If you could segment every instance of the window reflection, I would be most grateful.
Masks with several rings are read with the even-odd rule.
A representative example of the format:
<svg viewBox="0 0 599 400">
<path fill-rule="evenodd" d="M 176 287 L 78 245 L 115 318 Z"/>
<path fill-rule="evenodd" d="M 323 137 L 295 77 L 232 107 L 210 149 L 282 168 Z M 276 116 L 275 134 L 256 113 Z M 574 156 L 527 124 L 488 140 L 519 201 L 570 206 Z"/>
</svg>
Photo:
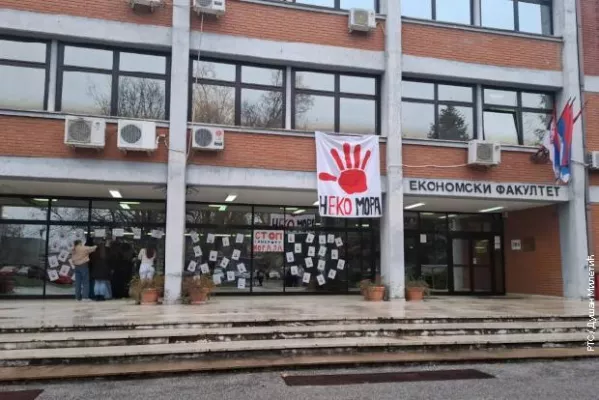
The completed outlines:
<svg viewBox="0 0 599 400">
<path fill-rule="evenodd" d="M 284 111 L 283 102 L 283 92 L 270 91 L 251 89 L 242 89 L 241 94 L 241 124 L 245 126 L 268 128 L 283 128 L 283 115 Z"/>
<path fill-rule="evenodd" d="M 517 118 L 515 112 L 485 111 L 483 117 L 484 130 L 485 140 L 489 141 L 498 142 L 502 144 L 511 144 L 518 145 L 518 139 Z"/>
<path fill-rule="evenodd" d="M 404 137 L 418 139 L 427 139 L 432 126 L 434 127 L 435 120 L 433 104 L 415 103 L 404 101 L 402 104 L 402 111 L 401 115 L 402 119 L 402 134 Z"/>
<path fill-rule="evenodd" d="M 376 80 L 372 78 L 340 75 L 340 91 L 344 93 L 349 93 L 371 95 L 376 95 Z"/>
<path fill-rule="evenodd" d="M 334 76 L 333 74 L 298 71 L 295 74 L 295 82 L 296 88 L 317 90 L 322 91 L 334 91 Z"/>
<path fill-rule="evenodd" d="M 236 66 L 233 64 L 229 64 L 212 62 L 202 61 L 198 64 L 197 60 L 193 60 L 193 76 L 200 79 L 219 80 L 223 81 L 234 82 L 236 78 Z"/>
<path fill-rule="evenodd" d="M 525 112 L 522 114 L 523 124 L 523 145 L 533 146 L 537 146 L 541 144 L 545 135 L 548 130 L 548 126 L 552 116 L 549 114 L 531 113 Z"/>
<path fill-rule="evenodd" d="M 118 115 L 122 117 L 128 117 L 160 120 L 165 119 L 166 106 L 165 89 L 165 81 L 162 80 L 124 76 L 120 78 L 119 82 L 118 103 Z"/>
<path fill-rule="evenodd" d="M 520 1 L 518 2 L 519 28 L 520 31 L 525 32 L 548 35 L 552 34 L 552 14 L 550 5 L 546 4 L 539 4 Z"/>
<path fill-rule="evenodd" d="M 334 112 L 330 112 L 334 109 L 334 97 L 305 94 L 297 94 L 295 98 L 295 119 L 296 129 L 309 131 L 318 130 L 328 132 L 334 131 L 335 122 L 334 119 Z"/>
<path fill-rule="evenodd" d="M 161 74 L 166 74 L 166 58 L 162 56 L 158 56 L 145 54 L 132 53 L 120 52 L 119 68 L 121 71 L 138 72 Z"/>
<path fill-rule="evenodd" d="M 84 114 L 103 115 L 111 115 L 111 101 L 112 79 L 111 75 L 85 72 L 69 71 L 63 72 L 62 97 L 62 111 Z"/>
<path fill-rule="evenodd" d="M 435 130 L 432 127 L 428 138 L 434 138 L 446 140 L 452 140 L 467 141 L 473 137 L 473 109 L 468 107 L 462 107 L 450 105 L 439 105 L 439 114 Z"/>
<path fill-rule="evenodd" d="M 192 106 L 194 107 L 193 120 L 197 122 L 211 123 L 216 124 L 234 125 L 235 121 L 235 88 L 231 87 L 203 84 L 198 84 L 193 86 L 193 102 Z"/>
<path fill-rule="evenodd" d="M 246 83 L 263 85 L 270 86 L 282 86 L 283 78 L 283 73 L 281 70 L 277 70 L 265 68 L 242 66 L 242 82 Z"/>
<path fill-rule="evenodd" d="M 376 118 L 376 101 L 370 100 L 347 98 L 340 98 L 340 125 L 339 129 L 341 132 L 369 134 L 374 134 L 376 130 L 375 124 Z"/>
<path fill-rule="evenodd" d="M 63 58 L 64 65 L 73 66 L 95 68 L 112 70 L 113 66 L 113 51 L 107 50 L 70 46 L 65 46 L 64 49 L 64 60 Z"/>
<path fill-rule="evenodd" d="M 0 39 L 0 59 L 28 62 L 33 62 L 46 63 L 46 56 L 47 46 L 45 43 Z"/>
<path fill-rule="evenodd" d="M 402 16 L 415 18 L 428 19 L 432 19 L 432 2 L 429 0 L 403 0 L 401 3 Z"/>
<path fill-rule="evenodd" d="M 0 108 L 8 108 L 24 110 L 44 110 L 45 89 L 46 73 L 45 69 L 10 66 L 6 65 L 0 65 Z"/>
<path fill-rule="evenodd" d="M 402 97 L 405 98 L 423 99 L 427 99 L 434 100 L 434 84 L 430 83 L 419 82 L 403 80 L 402 83 Z"/>
<path fill-rule="evenodd" d="M 436 20 L 440 21 L 463 24 L 470 24 L 472 19 L 471 16 L 471 0 L 434 0 L 436 3 Z"/>
<path fill-rule="evenodd" d="M 481 0 L 481 24 L 485 27 L 510 30 L 515 30 L 514 4 L 512 0 Z"/>
</svg>

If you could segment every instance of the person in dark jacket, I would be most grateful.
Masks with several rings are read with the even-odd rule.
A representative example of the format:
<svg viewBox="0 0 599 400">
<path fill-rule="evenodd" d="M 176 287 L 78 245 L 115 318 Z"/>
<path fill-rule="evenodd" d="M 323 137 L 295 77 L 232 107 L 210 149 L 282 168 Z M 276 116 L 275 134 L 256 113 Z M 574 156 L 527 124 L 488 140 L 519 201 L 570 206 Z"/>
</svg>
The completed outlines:
<svg viewBox="0 0 599 400">
<path fill-rule="evenodd" d="M 113 244 L 113 262 L 112 291 L 113 298 L 118 299 L 128 297 L 129 289 L 129 284 L 133 275 L 133 260 L 135 256 L 133 248 L 129 243 L 123 242 L 125 243 Z"/>
<path fill-rule="evenodd" d="M 110 281 L 112 276 L 111 264 L 108 261 L 106 244 L 100 243 L 90 259 L 92 266 L 91 275 L 94 282 L 94 293 L 96 300 L 107 300 L 112 298 L 112 293 Z"/>
</svg>

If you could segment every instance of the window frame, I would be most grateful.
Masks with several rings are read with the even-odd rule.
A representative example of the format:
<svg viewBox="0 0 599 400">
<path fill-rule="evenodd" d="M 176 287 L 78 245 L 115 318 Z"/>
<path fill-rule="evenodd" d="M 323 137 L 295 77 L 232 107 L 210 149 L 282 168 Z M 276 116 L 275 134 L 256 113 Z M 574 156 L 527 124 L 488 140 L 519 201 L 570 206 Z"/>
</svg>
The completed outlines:
<svg viewBox="0 0 599 400">
<path fill-rule="evenodd" d="M 544 36 L 554 36 L 554 22 L 553 15 L 554 9 L 553 5 L 553 0 L 512 0 L 513 6 L 514 30 L 490 27 L 483 25 L 482 21 L 483 3 L 485 0 L 481 0 L 480 9 L 480 19 L 481 27 L 489 29 L 495 29 L 504 31 L 515 32 L 526 34 Z M 549 7 L 549 14 L 551 15 L 550 22 L 550 31 L 548 34 L 523 31 L 520 30 L 519 11 L 519 3 L 524 3 L 537 4 L 542 6 L 544 5 Z"/>
<path fill-rule="evenodd" d="M 0 39 L 18 42 L 37 43 L 45 44 L 46 48 L 45 55 L 45 62 L 39 62 L 15 60 L 6 59 L 0 57 L 0 65 L 13 66 L 13 67 L 30 68 L 43 69 L 45 78 L 44 86 L 43 105 L 43 109 L 37 111 L 47 111 L 48 107 L 50 72 L 51 46 L 51 40 L 46 40 L 6 35 L 0 34 Z M 26 110 L 7 108 L 1 108 L 4 109 L 27 111 Z"/>
<path fill-rule="evenodd" d="M 340 114 L 341 110 L 341 99 L 344 98 L 366 100 L 373 100 L 375 103 L 375 121 L 374 134 L 380 135 L 381 125 L 381 81 L 380 76 L 347 72 L 337 72 L 325 70 L 302 68 L 293 68 L 291 72 L 291 105 L 290 109 L 291 115 L 291 129 L 296 130 L 295 104 L 296 94 L 301 93 L 317 96 L 332 97 L 334 101 L 334 132 L 339 133 L 344 133 L 339 131 L 341 122 Z M 333 91 L 301 88 L 296 88 L 296 72 L 302 72 L 326 74 L 333 75 L 334 83 L 334 87 Z M 374 79 L 375 83 L 375 91 L 373 95 L 344 92 L 340 91 L 341 83 L 341 76 L 345 76 Z"/>
<path fill-rule="evenodd" d="M 474 25 L 474 15 L 475 17 L 474 8 L 474 0 L 468 0 L 469 8 L 470 22 L 467 24 L 459 23 L 461 22 L 443 21 L 437 20 L 437 0 L 427 0 L 431 2 L 431 18 L 424 19 L 416 17 L 405 16 L 405 18 L 411 18 L 421 20 L 429 20 L 441 23 L 449 24 L 468 25 Z M 417 0 L 420 1 L 428 1 L 426 0 Z"/>
<path fill-rule="evenodd" d="M 289 4 L 305 7 L 323 10 L 333 10 L 345 12 L 343 11 L 349 11 L 349 9 L 341 8 L 341 0 L 334 0 L 334 6 L 330 7 L 318 5 L 314 5 L 301 3 L 298 3 L 297 0 L 265 0 L 273 3 L 284 4 L 286 5 Z M 373 0 L 375 14 L 380 14 L 380 10 L 381 0 Z"/>
<path fill-rule="evenodd" d="M 117 48 L 109 46 L 94 45 L 90 45 L 78 43 L 60 42 L 58 48 L 55 103 L 57 111 L 63 112 L 62 107 L 63 84 L 64 72 L 79 72 L 101 74 L 111 76 L 111 102 L 110 113 L 106 117 L 147 119 L 139 117 L 120 117 L 118 111 L 118 103 L 119 85 L 120 77 L 126 77 L 143 78 L 161 80 L 165 81 L 165 114 L 164 119 L 158 121 L 168 121 L 170 117 L 170 96 L 171 74 L 171 57 L 169 53 L 159 52 L 154 52 L 145 50 L 124 48 Z M 112 69 L 65 65 L 64 59 L 65 47 L 76 47 L 85 49 L 100 50 L 112 51 Z M 120 71 L 120 53 L 130 53 L 142 55 L 165 57 L 165 73 L 163 74 L 144 72 Z"/>
<path fill-rule="evenodd" d="M 485 112 L 492 112 L 510 114 L 514 115 L 517 136 L 518 146 L 525 146 L 524 144 L 523 113 L 552 114 L 555 107 L 556 98 L 555 93 L 536 90 L 519 89 L 511 87 L 492 86 L 482 85 L 482 107 L 483 131 L 481 136 L 487 141 L 484 129 L 484 116 Z M 516 106 L 493 104 L 489 104 L 485 103 L 485 89 L 503 91 L 516 92 Z M 553 105 L 553 109 L 547 109 L 522 106 L 522 93 L 528 93 L 549 96 L 551 97 Z"/>
<path fill-rule="evenodd" d="M 188 119 L 192 123 L 201 124 L 204 122 L 198 121 L 192 121 L 193 88 L 196 83 L 217 86 L 223 86 L 233 88 L 235 91 L 234 127 L 245 127 L 251 129 L 285 129 L 285 124 L 287 108 L 286 90 L 287 82 L 286 68 L 279 65 L 271 65 L 214 58 L 210 57 L 200 57 L 200 62 L 209 62 L 221 64 L 232 65 L 235 67 L 235 79 L 232 81 L 213 79 L 206 79 L 194 78 L 194 62 L 198 61 L 197 54 L 190 57 L 188 70 L 189 78 Z M 280 92 L 282 96 L 282 120 L 280 128 L 264 128 L 241 125 L 241 109 L 242 101 L 241 97 L 243 89 Z M 281 86 L 277 86 L 249 83 L 242 82 L 242 70 L 244 66 L 280 70 L 282 75 L 282 82 Z"/>
<path fill-rule="evenodd" d="M 426 79 L 408 78 L 402 78 L 402 85 L 404 81 L 419 83 L 433 84 L 433 99 L 427 99 L 408 97 L 403 97 L 403 89 L 401 98 L 402 108 L 404 102 L 418 103 L 423 104 L 432 104 L 434 108 L 434 124 L 437 128 L 439 125 L 439 107 L 449 105 L 457 107 L 469 107 L 473 109 L 472 134 L 472 139 L 478 139 L 478 116 L 476 104 L 477 104 L 477 93 L 475 84 L 465 84 L 448 81 L 442 81 Z M 470 88 L 472 91 L 472 102 L 470 103 L 462 101 L 450 100 L 439 100 L 439 85 L 457 86 L 461 87 Z M 432 138 L 422 139 L 406 137 L 402 137 L 409 140 L 451 140 L 447 139 Z M 438 132 L 435 133 L 438 137 Z"/>
</svg>

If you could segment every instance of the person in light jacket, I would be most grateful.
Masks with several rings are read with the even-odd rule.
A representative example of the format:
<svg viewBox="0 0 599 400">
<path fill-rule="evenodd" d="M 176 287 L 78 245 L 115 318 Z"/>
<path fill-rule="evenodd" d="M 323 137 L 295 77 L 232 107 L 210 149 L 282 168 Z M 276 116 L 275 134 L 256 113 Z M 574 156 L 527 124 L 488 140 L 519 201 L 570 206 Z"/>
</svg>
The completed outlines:
<svg viewBox="0 0 599 400">
<path fill-rule="evenodd" d="M 138 255 L 138 259 L 142 262 L 139 271 L 140 279 L 145 280 L 149 280 L 153 279 L 155 271 L 154 264 L 156 256 L 156 248 L 151 244 L 145 248 L 142 248 Z"/>
<path fill-rule="evenodd" d="M 76 300 L 80 300 L 89 301 L 90 280 L 89 269 L 89 255 L 96 250 L 97 246 L 84 246 L 80 240 L 76 240 L 74 243 L 74 247 L 72 251 L 71 261 L 75 268 L 75 294 Z"/>
</svg>

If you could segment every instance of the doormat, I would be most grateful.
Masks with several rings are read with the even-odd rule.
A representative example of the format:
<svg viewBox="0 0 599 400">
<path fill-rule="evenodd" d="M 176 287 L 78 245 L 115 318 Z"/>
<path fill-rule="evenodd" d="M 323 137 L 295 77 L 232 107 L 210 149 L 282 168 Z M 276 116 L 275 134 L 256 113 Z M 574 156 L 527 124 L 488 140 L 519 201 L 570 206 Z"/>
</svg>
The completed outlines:
<svg viewBox="0 0 599 400">
<path fill-rule="evenodd" d="M 0 400 L 35 400 L 44 390 L 27 390 L 25 391 L 8 391 L 0 392 Z"/>
<path fill-rule="evenodd" d="M 356 374 L 316 375 L 283 375 L 282 378 L 288 386 L 318 386 L 341 385 L 376 383 L 407 382 L 432 381 L 462 380 L 471 379 L 485 379 L 494 378 L 494 376 L 474 369 L 454 369 L 450 370 L 423 371 L 405 372 L 378 373 Z"/>
</svg>

